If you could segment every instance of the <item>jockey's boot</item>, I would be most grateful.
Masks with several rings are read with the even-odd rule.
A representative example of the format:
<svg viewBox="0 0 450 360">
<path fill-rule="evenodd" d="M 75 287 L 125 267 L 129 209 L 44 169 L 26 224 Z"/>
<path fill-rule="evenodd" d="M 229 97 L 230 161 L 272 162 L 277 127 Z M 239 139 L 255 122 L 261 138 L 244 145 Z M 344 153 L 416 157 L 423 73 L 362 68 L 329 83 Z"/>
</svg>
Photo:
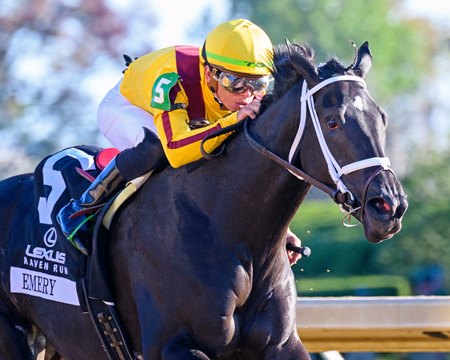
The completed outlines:
<svg viewBox="0 0 450 360">
<path fill-rule="evenodd" d="M 81 239 L 90 236 L 89 221 L 94 215 L 91 215 L 118 191 L 126 182 L 116 165 L 115 157 L 102 171 L 82 195 L 79 200 L 71 199 L 69 203 L 60 210 L 57 216 L 57 220 L 60 225 L 62 231 L 72 245 L 79 249 L 84 254 L 88 256 L 89 252 L 85 244 Z"/>
</svg>

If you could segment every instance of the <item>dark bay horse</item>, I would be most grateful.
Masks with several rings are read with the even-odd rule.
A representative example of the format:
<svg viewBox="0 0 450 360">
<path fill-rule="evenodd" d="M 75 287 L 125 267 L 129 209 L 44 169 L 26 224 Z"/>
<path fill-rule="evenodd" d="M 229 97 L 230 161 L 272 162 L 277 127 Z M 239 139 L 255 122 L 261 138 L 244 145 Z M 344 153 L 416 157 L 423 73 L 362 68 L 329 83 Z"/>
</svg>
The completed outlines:
<svg viewBox="0 0 450 360">
<path fill-rule="evenodd" d="M 256 120 L 246 122 L 245 131 L 236 132 L 221 156 L 211 161 L 202 161 L 176 169 L 167 169 L 153 176 L 119 212 L 111 228 L 108 249 L 108 269 L 117 310 L 137 359 L 308 359 L 309 355 L 298 337 L 295 319 L 296 294 L 293 275 L 288 262 L 284 237 L 288 226 L 312 185 L 322 189 L 363 224 L 367 239 L 373 243 L 388 239 L 400 230 L 402 217 L 407 207 L 406 197 L 385 156 L 386 113 L 371 99 L 364 80 L 373 60 L 366 42 L 359 49 L 352 65 L 344 68 L 335 58 L 317 67 L 310 47 L 286 44 L 275 48 L 274 93 L 265 97 L 262 112 Z M 0 359 L 33 359 L 26 337 L 33 325 L 41 331 L 57 353 L 70 360 L 107 358 L 88 316 L 81 314 L 79 307 L 11 291 L 8 243 L 32 236 L 30 228 L 36 219 L 32 176 L 23 175 L 1 181 L 0 186 Z"/>
</svg>

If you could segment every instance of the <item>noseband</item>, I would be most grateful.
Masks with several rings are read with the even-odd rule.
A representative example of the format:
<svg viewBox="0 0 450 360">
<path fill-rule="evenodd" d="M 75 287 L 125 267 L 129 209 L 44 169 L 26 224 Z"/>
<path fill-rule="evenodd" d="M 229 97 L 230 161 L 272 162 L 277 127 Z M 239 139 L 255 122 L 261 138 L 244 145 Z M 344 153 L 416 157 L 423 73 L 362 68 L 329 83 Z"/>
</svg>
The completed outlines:
<svg viewBox="0 0 450 360">
<path fill-rule="evenodd" d="M 392 171 L 390 167 L 390 160 L 386 157 L 374 157 L 354 162 L 341 167 L 332 154 L 326 143 L 315 107 L 313 95 L 322 88 L 332 83 L 340 81 L 356 81 L 365 84 L 365 81 L 361 77 L 349 75 L 342 75 L 332 77 L 321 82 L 309 90 L 306 81 L 303 82 L 301 98 L 300 120 L 297 132 L 289 152 L 289 161 L 284 160 L 257 142 L 250 134 L 248 128 L 248 119 L 245 121 L 244 130 L 247 140 L 254 148 L 267 157 L 281 165 L 298 178 L 307 182 L 328 194 L 349 216 L 356 211 L 361 209 L 361 220 L 364 213 L 367 192 L 371 183 L 378 174 L 385 170 Z M 327 164 L 329 174 L 336 187 L 334 188 L 312 177 L 302 170 L 296 167 L 291 163 L 294 156 L 297 152 L 305 128 L 308 111 L 316 133 L 322 152 Z M 360 207 L 355 208 L 356 200 L 354 196 L 347 187 L 341 177 L 350 173 L 366 168 L 375 166 L 378 167 L 367 180 L 363 189 Z"/>
</svg>

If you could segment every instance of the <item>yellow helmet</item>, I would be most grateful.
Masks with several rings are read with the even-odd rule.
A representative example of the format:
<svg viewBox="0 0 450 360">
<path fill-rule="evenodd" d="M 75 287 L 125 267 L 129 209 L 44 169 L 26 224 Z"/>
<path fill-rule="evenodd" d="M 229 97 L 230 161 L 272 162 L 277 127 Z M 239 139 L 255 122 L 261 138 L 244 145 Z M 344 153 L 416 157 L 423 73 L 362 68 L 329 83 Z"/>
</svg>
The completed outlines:
<svg viewBox="0 0 450 360">
<path fill-rule="evenodd" d="M 259 27 L 248 20 L 242 19 L 235 19 L 223 23 L 214 28 L 207 36 L 202 51 L 202 55 L 206 63 L 218 69 L 248 76 L 264 76 L 270 74 L 273 64 L 273 46 L 267 34 Z"/>
</svg>

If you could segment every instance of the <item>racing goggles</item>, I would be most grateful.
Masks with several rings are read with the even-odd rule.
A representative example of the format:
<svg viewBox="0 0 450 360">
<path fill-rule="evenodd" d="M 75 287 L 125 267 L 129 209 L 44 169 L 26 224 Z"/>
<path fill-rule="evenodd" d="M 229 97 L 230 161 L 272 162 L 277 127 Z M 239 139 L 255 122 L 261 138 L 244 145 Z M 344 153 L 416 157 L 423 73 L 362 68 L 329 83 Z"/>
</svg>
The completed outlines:
<svg viewBox="0 0 450 360">
<path fill-rule="evenodd" d="M 240 77 L 223 71 L 218 74 L 218 77 L 216 72 L 215 78 L 225 90 L 231 93 L 243 93 L 249 88 L 253 94 L 258 93 L 264 93 L 267 89 L 271 80 L 271 76 L 266 76 L 254 78 L 246 77 Z"/>
</svg>

